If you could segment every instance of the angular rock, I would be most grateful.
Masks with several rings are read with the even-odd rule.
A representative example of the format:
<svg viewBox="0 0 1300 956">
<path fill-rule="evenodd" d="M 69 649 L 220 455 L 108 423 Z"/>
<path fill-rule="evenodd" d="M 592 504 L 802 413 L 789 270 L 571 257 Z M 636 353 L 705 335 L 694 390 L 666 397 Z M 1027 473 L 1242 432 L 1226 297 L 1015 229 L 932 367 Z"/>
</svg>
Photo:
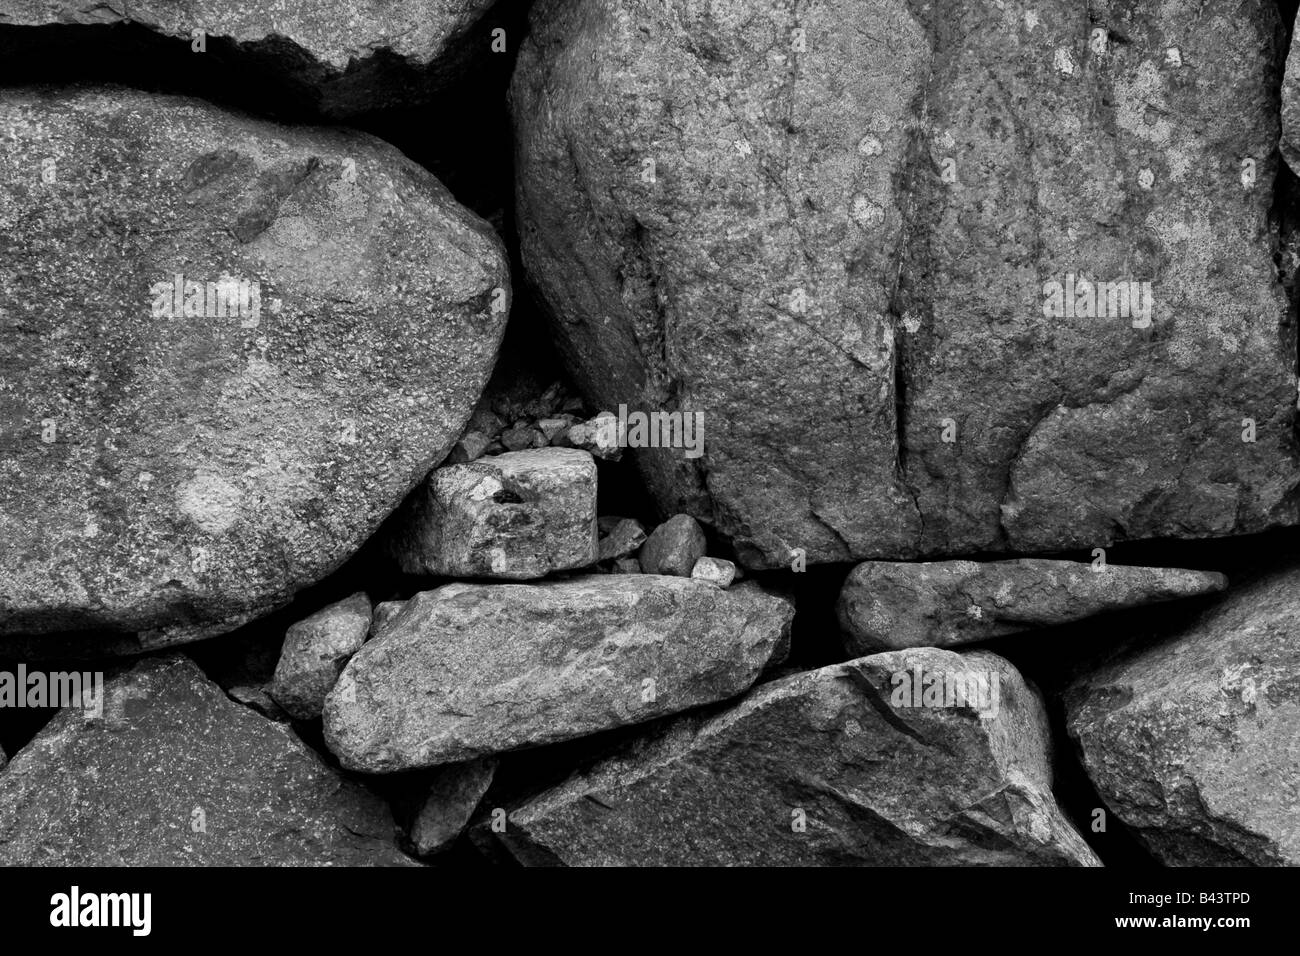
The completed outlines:
<svg viewBox="0 0 1300 956">
<path fill-rule="evenodd" d="M 448 463 L 455 464 L 472 461 L 483 456 L 491 442 L 489 438 L 481 432 L 469 430 L 457 441 L 447 459 Z"/>
<path fill-rule="evenodd" d="M 378 603 L 374 608 L 371 627 L 371 637 L 377 635 L 390 619 L 400 612 L 407 602 L 400 599 Z"/>
<path fill-rule="evenodd" d="M 963 655 L 927 648 L 876 655 L 771 682 L 751 692 L 738 705 L 712 718 L 687 717 L 514 809 L 501 838 L 523 863 L 560 862 L 570 865 L 1099 865 L 1099 861 L 1060 811 L 1052 795 L 1048 723 L 1042 703 L 1008 662 L 985 651 Z M 899 675 L 912 676 L 919 669 L 923 677 L 985 680 L 989 696 L 950 708 L 899 704 Z"/>
<path fill-rule="evenodd" d="M 691 578 L 709 583 L 725 589 L 730 586 L 735 578 L 736 569 L 733 562 L 723 559 L 705 556 L 697 560 L 691 572 Z"/>
<path fill-rule="evenodd" d="M 617 461 L 621 460 L 623 448 L 617 443 L 617 418 L 606 411 L 585 422 L 579 422 L 570 427 L 564 434 L 564 441 L 569 446 L 585 450 L 601 460 Z"/>
<path fill-rule="evenodd" d="M 1229 593 L 1187 630 L 1150 647 L 1130 653 L 1078 681 L 1065 695 L 1069 733 L 1076 740 L 1086 771 L 1106 804 L 1166 866 L 1300 865 L 1300 646 L 1300 568 L 1292 566 Z"/>
<path fill-rule="evenodd" d="M 810 6 L 765 0 L 676 5 L 614 0 L 540 0 L 512 82 L 521 252 L 576 381 L 596 407 L 706 412 L 709 439 L 703 457 L 691 461 L 679 448 L 637 448 L 637 462 L 661 508 L 710 522 L 750 567 L 788 567 L 797 548 L 812 562 L 1097 547 L 1118 539 L 1219 536 L 1297 523 L 1296 352 L 1274 268 L 1268 218 L 1277 166 L 1277 6 L 1268 0 L 1174 0 L 1138 18 L 1112 9 L 1083 24 L 1070 0 L 1009 0 L 992 13 L 985 3 L 834 0 Z M 1133 310 L 1107 291 L 1099 319 L 1074 292 L 1076 277 L 1095 283 L 1136 282 Z M 1188 33 L 1186 23 L 1204 15 L 1218 26 Z"/>
<path fill-rule="evenodd" d="M 419 856 L 430 856 L 448 849 L 463 832 L 480 801 L 491 784 L 496 770 L 496 760 L 491 757 L 443 768 L 439 772 L 409 829 L 409 837 Z"/>
<path fill-rule="evenodd" d="M 288 628 L 269 692 L 291 717 L 300 720 L 313 720 L 321 715 L 325 699 L 346 663 L 364 644 L 372 625 L 372 607 L 365 592 L 359 592 L 329 606 Z"/>
<path fill-rule="evenodd" d="M 463 761 L 483 755 L 569 739 L 647 720 L 735 696 L 753 684 L 767 664 L 786 652 L 793 605 L 754 586 L 723 591 L 688 579 L 643 575 L 595 575 L 539 585 L 451 585 L 420 594 L 351 660 L 325 703 L 325 742 L 347 768 L 382 773 Z"/>
<path fill-rule="evenodd" d="M 617 558 L 612 565 L 614 573 L 625 574 L 640 574 L 642 573 L 639 561 L 635 558 Z"/>
<path fill-rule="evenodd" d="M 644 543 L 647 537 L 644 527 L 634 519 L 622 519 L 599 540 L 598 555 L 600 561 L 616 560 L 634 554 Z"/>
<path fill-rule="evenodd" d="M 402 865 L 410 862 L 396 849 L 392 816 L 383 801 L 327 766 L 284 725 L 274 723 L 227 699 L 190 661 L 179 657 L 147 660 L 106 682 L 104 717 L 91 719 L 79 711 L 62 710 L 17 754 L 0 778 L 0 866 L 63 866 Z"/>
<path fill-rule="evenodd" d="M 643 572 L 647 574 L 690 577 L 695 564 L 705 553 L 707 546 L 705 536 L 697 521 L 689 515 L 679 514 L 660 525 L 654 530 L 640 550 L 638 556 Z"/>
<path fill-rule="evenodd" d="M 1281 135 L 1280 148 L 1282 156 L 1293 172 L 1300 172 L 1300 36 L 1293 29 L 1290 49 L 1285 62 L 1284 81 L 1282 85 L 1281 102 Z"/>
<path fill-rule="evenodd" d="M 403 571 L 413 574 L 522 580 L 541 578 L 553 572 L 589 566 L 597 559 L 596 495 L 598 473 L 591 455 L 573 449 L 547 448 L 498 455 L 465 464 L 438 468 L 403 510 L 392 548 Z"/>
<path fill-rule="evenodd" d="M 900 648 L 926 646 L 951 647 L 1021 631 L 1067 623 L 1102 613 L 1221 591 L 1228 585 L 1223 574 L 1167 568 L 1106 565 L 1029 558 L 988 562 L 954 561 L 926 563 L 866 562 L 852 569 L 841 591 L 837 607 L 845 649 L 853 656 Z"/>
<path fill-rule="evenodd" d="M 491 228 L 461 207 L 431 175 L 390 146 L 362 133 L 271 125 L 194 100 L 116 89 L 53 92 L 7 89 L 0 93 L 0 126 L 8 175 L 0 176 L 0 595 L 0 635 L 95 630 L 110 647 L 116 633 L 138 633 L 139 650 L 221 633 L 288 603 L 295 591 L 328 575 L 363 544 L 459 436 L 491 368 L 506 316 L 492 305 L 509 286 L 507 259 Z M 191 294 L 175 315 L 174 282 L 179 274 Z"/>
<path fill-rule="evenodd" d="M 120 50 L 121 56 L 147 56 L 167 49 L 192 48 L 196 29 L 206 32 L 204 57 L 224 60 L 246 77 L 251 73 L 298 108 L 310 108 L 328 117 L 347 117 L 377 109 L 417 104 L 453 79 L 474 52 L 489 53 L 488 31 L 475 28 L 493 0 L 458 0 L 454 3 L 401 0 L 380 4 L 349 0 L 324 6 L 304 0 L 270 3 L 261 0 L 138 0 L 116 7 L 91 0 L 7 0 L 0 14 L 0 57 L 32 53 L 44 43 L 56 52 L 75 35 L 49 32 L 77 28 L 84 32 L 77 39 Z"/>
</svg>

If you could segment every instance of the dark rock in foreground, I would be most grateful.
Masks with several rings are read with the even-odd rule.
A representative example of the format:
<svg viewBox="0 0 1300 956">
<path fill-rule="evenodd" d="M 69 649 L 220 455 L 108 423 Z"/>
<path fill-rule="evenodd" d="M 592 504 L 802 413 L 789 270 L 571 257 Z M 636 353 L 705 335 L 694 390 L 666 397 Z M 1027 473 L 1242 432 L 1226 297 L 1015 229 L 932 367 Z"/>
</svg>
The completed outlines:
<svg viewBox="0 0 1300 956">
<path fill-rule="evenodd" d="M 1097 865 L 1099 861 L 1059 810 L 1052 795 L 1047 718 L 1040 701 L 1008 662 L 985 651 L 962 655 L 926 648 L 881 654 L 782 679 L 756 689 L 732 709 L 708 719 L 685 717 L 659 736 L 640 743 L 513 810 L 501 838 L 522 862 L 586 865 Z M 920 687 L 932 676 L 973 690 L 982 679 L 984 690 L 970 695 L 962 706 L 913 706 L 925 700 Z M 917 699 L 898 705 L 899 675 L 921 678 Z"/>
<path fill-rule="evenodd" d="M 1086 771 L 1108 807 L 1167 865 L 1300 865 L 1300 609 L 1300 568 L 1292 567 L 1233 591 L 1185 632 L 1119 660 L 1080 680 L 1066 694 L 1069 733 L 1077 742 Z"/>
<path fill-rule="evenodd" d="M 392 816 L 383 801 L 330 768 L 283 724 L 274 723 L 231 701 L 186 658 L 151 659 L 106 682 L 103 716 L 95 719 L 78 710 L 61 710 L 0 775 L 0 866 L 79 866 L 400 865 L 412 862 L 395 848 Z"/>
</svg>

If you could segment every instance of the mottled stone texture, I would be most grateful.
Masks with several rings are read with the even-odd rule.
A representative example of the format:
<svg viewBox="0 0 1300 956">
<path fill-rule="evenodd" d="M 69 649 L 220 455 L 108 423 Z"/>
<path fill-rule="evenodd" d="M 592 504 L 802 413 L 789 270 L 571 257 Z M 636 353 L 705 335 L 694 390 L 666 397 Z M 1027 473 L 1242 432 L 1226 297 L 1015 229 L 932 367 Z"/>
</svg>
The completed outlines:
<svg viewBox="0 0 1300 956">
<path fill-rule="evenodd" d="M 0 777 L 0 866 L 79 866 L 400 865 L 411 862 L 396 849 L 392 816 L 383 801 L 329 767 L 284 725 L 274 723 L 230 700 L 186 658 L 150 659 L 106 683 L 103 717 L 89 719 L 81 710 L 63 710 L 16 756 Z"/>
<path fill-rule="evenodd" d="M 1053 626 L 1108 612 L 1154 603 L 1209 594 L 1225 589 L 1228 580 L 1221 574 L 1177 569 L 1125 566 L 1038 559 L 985 562 L 865 562 L 850 572 L 836 605 L 845 647 L 852 656 L 914 646 L 950 647 L 1025 630 Z"/>
<path fill-rule="evenodd" d="M 509 282 L 505 252 L 488 225 L 458 205 L 436 179 L 387 144 L 351 131 L 282 127 L 226 112 L 200 101 L 111 89 L 70 92 L 4 90 L 0 105 L 0 394 L 0 634 L 74 631 L 130 632 L 138 649 L 220 633 L 289 601 L 296 590 L 321 578 L 351 556 L 456 441 L 490 372 L 505 321 Z M 195 294 L 192 314 L 166 315 L 176 273 L 193 282 L 247 281 L 248 296 L 223 309 Z"/>
<path fill-rule="evenodd" d="M 324 740 L 345 767 L 368 772 L 389 772 L 467 760 L 477 756 L 559 741 L 648 720 L 740 694 L 752 685 L 766 666 L 786 653 L 793 605 L 750 584 L 725 591 L 699 581 L 655 575 L 592 575 L 568 581 L 531 585 L 451 585 L 417 595 L 351 660 L 325 703 Z"/>
<path fill-rule="evenodd" d="M 0 14 L 0 54 L 10 47 L 19 51 L 59 36 L 28 28 L 55 27 L 103 28 L 96 41 L 110 48 L 120 44 L 125 51 L 138 50 L 141 37 L 123 32 L 123 27 L 142 30 L 155 37 L 192 45 L 195 31 L 204 31 L 206 50 L 196 55 L 230 60 L 234 69 L 254 68 L 325 115 L 345 117 L 377 109 L 417 103 L 451 79 L 474 55 L 491 56 L 487 34 L 474 28 L 493 0 L 339 0 L 326 4 L 305 0 L 143 0 L 115 5 L 94 0 L 6 0 Z"/>
<path fill-rule="evenodd" d="M 489 578 L 523 580 L 542 578 L 555 571 L 581 568 L 597 562 L 597 467 L 590 453 L 574 449 L 548 448 L 508 453 L 436 469 L 399 514 L 391 550 L 406 573 L 467 578 Z"/>
<path fill-rule="evenodd" d="M 310 720 L 320 717 L 325 699 L 347 661 L 364 644 L 372 624 L 372 608 L 366 593 L 359 593 L 329 606 L 288 628 L 269 692 L 276 702 L 295 719 Z"/>
<path fill-rule="evenodd" d="M 582 865 L 1096 865 L 1096 857 L 1058 809 L 1050 789 L 1049 733 L 1042 703 L 1008 662 L 984 651 L 964 655 L 928 648 L 880 654 L 786 678 L 757 688 L 732 709 L 709 719 L 687 718 L 513 810 L 501 839 L 524 862 Z M 895 705 L 895 675 L 917 670 L 935 676 L 981 673 L 999 681 L 999 706 L 984 718 L 969 707 L 933 708 Z"/>
<path fill-rule="evenodd" d="M 1066 694 L 1069 733 L 1077 742 L 1086 770 L 1106 804 L 1166 865 L 1300 865 L 1300 642 L 1300 567 L 1291 566 L 1232 592 L 1184 633 L 1124 657 L 1077 682 Z"/>
<path fill-rule="evenodd" d="M 1295 345 L 1272 264 L 1267 219 L 1277 161 L 1278 14 L 1270 0 L 1176 0 L 1156 6 L 1082 5 L 1064 0 L 862 2 L 540 0 L 513 81 L 523 262 L 553 314 L 556 336 L 581 386 L 598 406 L 705 411 L 706 455 L 693 462 L 675 448 L 638 450 L 638 463 L 663 508 L 709 519 L 752 567 L 789 565 L 793 548 L 806 548 L 808 562 L 1102 546 L 1124 538 L 1217 536 L 1296 522 Z M 1135 317 L 1103 297 L 1104 317 L 1045 314 L 1049 283 L 1137 281 Z M 1245 418 L 1253 419 L 1256 441 L 1242 442 Z"/>
</svg>

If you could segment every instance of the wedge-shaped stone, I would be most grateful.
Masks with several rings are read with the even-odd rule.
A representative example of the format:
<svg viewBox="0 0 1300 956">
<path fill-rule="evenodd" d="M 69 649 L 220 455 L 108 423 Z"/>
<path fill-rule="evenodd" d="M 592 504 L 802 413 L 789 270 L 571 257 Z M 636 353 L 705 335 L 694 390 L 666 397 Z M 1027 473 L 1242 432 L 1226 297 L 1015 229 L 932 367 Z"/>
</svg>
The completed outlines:
<svg viewBox="0 0 1300 956">
<path fill-rule="evenodd" d="M 1300 642 L 1300 568 L 1290 567 L 1233 591 L 1189 628 L 1155 646 L 1128 655 L 1077 682 L 1066 694 L 1069 733 L 1077 742 L 1087 772 L 1105 803 L 1165 865 L 1300 865 Z"/>
<path fill-rule="evenodd" d="M 260 81 L 277 104 L 312 110 L 331 117 L 347 117 L 374 110 L 417 103 L 453 79 L 476 56 L 490 56 L 490 35 L 478 25 L 493 0 L 341 0 L 327 4 L 303 0 L 140 0 L 115 5 L 90 0 L 6 0 L 0 12 L 0 57 L 14 58 L 75 53 L 78 43 L 97 47 L 96 53 L 157 59 L 160 67 L 173 65 L 178 51 L 224 64 L 245 81 Z"/>
<path fill-rule="evenodd" d="M 587 865 L 1093 865 L 1099 861 L 1057 807 L 1050 788 L 1049 731 L 1042 703 L 1008 662 L 985 651 L 964 655 L 927 648 L 880 654 L 778 680 L 754 690 L 732 709 L 708 719 L 689 717 L 513 810 L 501 838 L 523 863 Z M 928 696 L 929 681 L 940 681 L 938 706 Z M 944 702 L 947 686 L 971 692 Z"/>
<path fill-rule="evenodd" d="M 1222 591 L 1228 584 L 1223 574 L 1177 569 L 1125 566 L 1038 559 L 986 562 L 958 561 L 924 563 L 866 562 L 853 569 L 842 588 L 837 607 L 845 648 L 853 655 L 918 646 L 950 647 L 1026 630 L 1066 623 L 1106 612 Z"/>
<path fill-rule="evenodd" d="M 0 774 L 0 866 L 223 866 L 400 865 L 412 862 L 397 850 L 392 815 L 383 801 L 329 767 L 287 728 L 231 701 L 186 658 L 150 659 L 105 683 L 102 715 L 71 708 L 59 712 Z"/>
<path fill-rule="evenodd" d="M 750 687 L 768 664 L 786 652 L 793 605 L 748 583 L 725 591 L 691 579 L 652 575 L 593 575 L 568 581 L 533 585 L 451 585 L 417 595 L 350 661 L 325 703 L 325 741 L 346 768 L 379 773 L 464 761 L 477 756 L 568 739 L 647 720 L 738 695 Z"/>
</svg>

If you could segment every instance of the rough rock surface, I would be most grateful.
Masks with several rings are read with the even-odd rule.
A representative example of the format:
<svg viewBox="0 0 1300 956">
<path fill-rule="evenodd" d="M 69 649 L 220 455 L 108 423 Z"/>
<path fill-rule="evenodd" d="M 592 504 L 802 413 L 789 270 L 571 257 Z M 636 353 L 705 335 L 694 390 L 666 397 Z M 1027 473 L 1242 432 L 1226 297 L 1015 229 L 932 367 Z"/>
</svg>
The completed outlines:
<svg viewBox="0 0 1300 956">
<path fill-rule="evenodd" d="M 72 27 L 103 29 L 96 42 L 107 45 L 124 42 L 131 34 L 107 28 L 122 25 L 142 29 L 159 38 L 178 41 L 193 47 L 195 30 L 204 30 L 206 50 L 195 55 L 227 59 L 240 70 L 256 69 L 270 81 L 286 86 L 304 102 L 327 116 L 344 117 L 376 109 L 418 102 L 449 80 L 470 55 L 470 34 L 493 0 L 390 0 L 382 4 L 360 0 L 345 0 L 324 5 L 306 0 L 138 0 L 116 6 L 95 0 L 6 0 L 0 15 L 0 54 L 41 43 L 48 35 L 29 28 Z M 475 35 L 475 51 L 488 54 L 488 37 Z M 148 47 L 132 46 L 145 54 Z"/>
<path fill-rule="evenodd" d="M 326 696 L 333 687 L 347 660 L 363 646 L 371 627 L 373 610 L 365 592 L 359 592 L 322 610 L 291 626 L 287 631 L 269 693 L 296 720 L 310 720 L 320 717 Z"/>
<path fill-rule="evenodd" d="M 1300 35 L 1293 30 L 1290 49 L 1285 64 L 1281 106 L 1281 133 L 1280 150 L 1286 162 L 1294 172 L 1300 172 Z"/>
<path fill-rule="evenodd" d="M 644 527 L 634 519 L 622 519 L 610 529 L 608 533 L 599 539 L 598 556 L 600 561 L 611 561 L 627 557 L 635 553 L 645 542 L 647 537 Z"/>
<path fill-rule="evenodd" d="M 592 456 L 576 449 L 548 448 L 513 452 L 435 470 L 402 510 L 392 547 L 403 572 L 456 577 L 526 580 L 541 578 L 555 571 L 585 567 L 597 561 L 597 468 Z"/>
<path fill-rule="evenodd" d="M 751 567 L 788 565 L 799 547 L 809 562 L 1103 546 L 1116 539 L 1223 535 L 1296 522 L 1295 344 L 1273 268 L 1267 219 L 1277 162 L 1277 11 L 1271 0 L 1174 0 L 1139 14 L 1122 7 L 1093 12 L 1067 0 L 932 4 L 729 0 L 693 5 L 606 0 L 540 0 L 513 79 L 523 262 L 554 316 L 555 335 L 588 399 L 600 407 L 705 412 L 708 450 L 694 462 L 676 448 L 638 449 L 638 462 L 662 508 L 709 519 Z M 1100 318 L 1076 295 L 1062 305 L 1072 280 L 1137 283 L 1131 315 L 1104 294 Z"/>
<path fill-rule="evenodd" d="M 697 521 L 689 515 L 678 514 L 658 526 L 650 535 L 637 554 L 643 573 L 654 575 L 669 575 L 690 577 L 695 564 L 705 553 L 707 545 L 705 536 Z"/>
<path fill-rule="evenodd" d="M 1300 568 L 1293 566 L 1233 591 L 1189 629 L 1157 645 L 1128 655 L 1079 681 L 1066 694 L 1069 732 L 1079 745 L 1086 771 L 1107 805 L 1166 865 L 1300 865 L 1300 643 Z"/>
<path fill-rule="evenodd" d="M 704 556 L 697 560 L 690 575 L 693 579 L 700 580 L 724 588 L 729 587 L 735 578 L 736 569 L 734 564 L 730 561 L 714 557 Z"/>
<path fill-rule="evenodd" d="M 1059 810 L 1052 795 L 1047 718 L 1040 701 L 1008 662 L 985 651 L 963 655 L 927 648 L 876 655 L 775 681 L 756 689 L 732 709 L 706 720 L 691 716 L 513 810 L 502 839 L 524 863 L 560 862 L 571 865 L 1094 865 L 1099 861 Z M 894 705 L 895 674 L 913 674 L 918 667 L 926 676 L 984 674 L 999 687 L 996 712 L 984 717 L 971 707 L 936 708 Z"/>
<path fill-rule="evenodd" d="M 410 827 L 409 837 L 417 853 L 422 856 L 429 856 L 443 851 L 451 846 L 464 830 L 480 801 L 491 784 L 494 777 L 497 764 L 493 757 L 447 767 L 440 770 Z"/>
<path fill-rule="evenodd" d="M 91 719 L 80 711 L 63 710 L 16 756 L 0 778 L 0 865 L 127 866 L 140 865 L 399 865 L 410 862 L 395 847 L 393 818 L 383 801 L 327 766 L 288 729 L 232 702 L 187 659 L 150 659 L 106 682 L 104 716 Z"/>
<path fill-rule="evenodd" d="M 793 604 L 752 586 L 725 591 L 688 579 L 646 575 L 590 575 L 569 581 L 530 585 L 450 585 L 417 595 L 348 664 L 325 704 L 325 741 L 346 768 L 379 773 L 452 763 L 491 753 L 554 742 L 658 717 L 743 693 L 773 659 L 786 653 Z"/>
<path fill-rule="evenodd" d="M 88 631 L 139 632 L 139 649 L 220 633 L 288 602 L 296 590 L 330 573 L 358 549 L 455 442 L 490 371 L 505 320 L 509 281 L 504 250 L 488 225 L 459 206 L 435 178 L 391 147 L 358 132 L 275 126 L 193 100 L 114 89 L 57 92 L 6 89 L 0 100 L 0 429 L 0 634 Z M 175 274 L 205 286 L 169 318 Z"/>
<path fill-rule="evenodd" d="M 846 649 L 853 656 L 887 650 L 921 646 L 950 647 L 1030 629 L 1066 623 L 1109 611 L 1223 591 L 1228 581 L 1222 574 L 1169 568 L 1108 565 L 1041 559 L 1017 559 L 987 562 L 955 561 L 926 563 L 866 562 L 853 569 L 841 590 L 837 610 Z"/>
</svg>

